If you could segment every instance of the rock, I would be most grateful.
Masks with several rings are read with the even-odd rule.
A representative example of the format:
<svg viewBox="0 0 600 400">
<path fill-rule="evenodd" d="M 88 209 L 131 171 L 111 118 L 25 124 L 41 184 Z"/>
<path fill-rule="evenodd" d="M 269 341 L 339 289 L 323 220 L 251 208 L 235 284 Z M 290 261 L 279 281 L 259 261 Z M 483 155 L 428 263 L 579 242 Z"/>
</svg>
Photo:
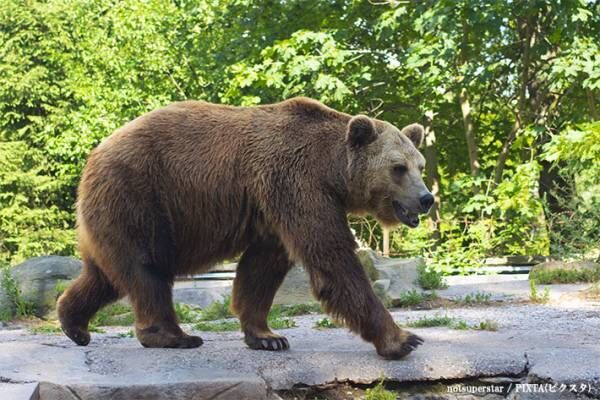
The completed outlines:
<svg viewBox="0 0 600 400">
<path fill-rule="evenodd" d="M 530 274 L 534 274 L 539 271 L 567 270 L 576 270 L 580 271 L 585 270 L 600 270 L 600 264 L 590 261 L 576 261 L 572 262 L 558 261 L 554 260 L 540 263 L 536 265 L 530 270 Z"/>
<path fill-rule="evenodd" d="M 375 281 L 379 279 L 379 275 L 377 270 L 375 267 L 375 263 L 379 262 L 381 258 L 379 256 L 376 252 L 369 248 L 362 248 L 357 251 L 357 255 L 367 275 L 371 281 Z"/>
<path fill-rule="evenodd" d="M 232 281 L 193 281 L 191 285 L 188 284 L 191 282 L 185 281 L 179 281 L 175 283 L 173 294 L 173 298 L 175 302 L 183 303 L 198 306 L 203 308 L 209 305 L 215 301 L 222 301 L 223 298 L 231 294 L 232 286 Z"/>
<path fill-rule="evenodd" d="M 377 280 L 373 282 L 372 286 L 375 293 L 380 299 L 385 300 L 387 297 L 387 293 L 392 282 L 388 279 L 380 279 L 382 280 Z"/>
<path fill-rule="evenodd" d="M 59 282 L 67 282 L 72 280 L 78 276 L 82 267 L 81 261 L 69 257 L 55 256 L 44 256 L 30 259 L 12 268 L 10 272 L 20 291 L 22 300 L 32 304 L 36 315 L 41 317 L 46 315 L 49 311 L 55 307 L 57 295 L 56 287 Z M 14 313 L 14 306 L 12 301 L 7 294 L 5 287 L 0 286 L 0 310 L 8 310 L 11 314 Z"/>
<path fill-rule="evenodd" d="M 309 278 L 304 268 L 301 264 L 296 264 L 288 273 L 284 281 L 278 291 L 274 302 L 277 304 L 297 304 L 314 302 L 315 300 L 313 296 Z M 383 260 L 375 251 L 367 248 L 362 248 L 357 251 L 357 255 L 370 280 L 375 282 L 379 277 L 379 273 L 375 265 Z"/>
<path fill-rule="evenodd" d="M 373 265 L 378 273 L 379 280 L 388 280 L 390 284 L 386 292 L 386 297 L 393 301 L 399 299 L 402 294 L 407 291 L 412 290 L 422 291 L 417 281 L 419 275 L 418 270 L 419 266 L 424 265 L 424 260 L 421 258 L 402 259 L 398 258 L 381 258 Z"/>
<path fill-rule="evenodd" d="M 292 304 L 300 304 L 314 302 L 315 300 L 313 296 L 309 278 L 304 268 L 301 264 L 296 264 L 288 273 L 284 281 L 278 291 L 275 297 L 274 303 L 287 305 Z"/>
<path fill-rule="evenodd" d="M 416 282 L 418 275 L 418 267 L 424 264 L 424 260 L 420 258 L 403 259 L 395 258 L 387 258 L 380 256 L 374 251 L 370 249 L 360 249 L 357 254 L 370 280 L 374 281 L 373 286 L 381 299 L 398 299 L 403 292 L 414 289 L 422 291 Z M 295 304 L 313 302 L 314 298 L 312 295 L 309 278 L 302 266 L 298 263 L 287 275 L 275 298 L 275 304 Z"/>
</svg>

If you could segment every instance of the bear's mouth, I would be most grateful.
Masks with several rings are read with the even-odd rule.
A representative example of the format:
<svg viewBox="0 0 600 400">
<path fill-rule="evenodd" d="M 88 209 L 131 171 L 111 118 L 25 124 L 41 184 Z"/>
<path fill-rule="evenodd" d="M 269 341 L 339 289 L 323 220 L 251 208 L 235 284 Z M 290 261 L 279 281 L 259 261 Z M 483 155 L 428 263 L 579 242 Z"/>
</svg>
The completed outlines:
<svg viewBox="0 0 600 400">
<path fill-rule="evenodd" d="M 418 227 L 419 223 L 418 213 L 409 213 L 407 209 L 402 206 L 399 202 L 394 200 L 392 203 L 396 216 L 399 221 L 412 228 Z"/>
</svg>

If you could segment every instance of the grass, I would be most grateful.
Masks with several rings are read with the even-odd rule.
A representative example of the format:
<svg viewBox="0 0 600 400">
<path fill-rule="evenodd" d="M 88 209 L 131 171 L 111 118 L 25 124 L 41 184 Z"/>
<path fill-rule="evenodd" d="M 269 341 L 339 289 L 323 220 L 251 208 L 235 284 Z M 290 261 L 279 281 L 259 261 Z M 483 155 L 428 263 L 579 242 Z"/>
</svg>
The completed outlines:
<svg viewBox="0 0 600 400">
<path fill-rule="evenodd" d="M 495 321 L 487 319 L 486 320 L 480 321 L 479 324 L 478 324 L 471 326 L 471 329 L 478 330 L 493 331 L 497 331 L 498 329 L 498 325 Z"/>
<path fill-rule="evenodd" d="M 55 293 L 55 297 L 58 299 L 66 290 L 69 286 L 70 286 L 71 282 L 63 280 L 58 280 L 56 284 L 54 289 Z"/>
<path fill-rule="evenodd" d="M 236 319 L 227 319 L 229 320 L 206 321 L 200 321 L 195 324 L 194 328 L 200 331 L 209 332 L 215 332 L 236 331 L 241 330 L 240 322 Z M 271 329 L 289 329 L 297 326 L 293 319 L 289 318 L 275 317 L 277 318 L 268 318 L 268 324 Z"/>
<path fill-rule="evenodd" d="M 426 267 L 423 263 L 418 268 L 418 272 L 419 276 L 417 282 L 423 289 L 428 290 L 443 289 L 448 286 L 446 282 L 441 273 L 433 269 Z"/>
<path fill-rule="evenodd" d="M 275 329 L 286 329 L 293 328 L 297 326 L 294 320 L 290 318 L 276 318 L 272 319 L 268 319 L 268 324 L 270 328 Z"/>
<path fill-rule="evenodd" d="M 4 289 L 6 295 L 12 303 L 17 317 L 34 316 L 35 306 L 32 302 L 23 299 L 22 294 L 17 282 L 10 272 L 8 268 L 2 268 L 0 280 L 0 284 Z M 12 318 L 11 313 L 3 309 L 2 318 L 8 320 Z"/>
<path fill-rule="evenodd" d="M 433 301 L 439 298 L 435 291 L 433 291 L 430 293 L 421 293 L 415 289 L 411 289 L 401 293 L 398 299 L 390 300 L 390 307 L 401 307 L 412 308 L 420 306 L 429 301 Z"/>
<path fill-rule="evenodd" d="M 239 322 L 220 321 L 234 317 L 230 311 L 230 296 L 224 296 L 222 300 L 213 302 L 203 309 L 195 306 L 182 303 L 175 303 L 174 307 L 179 322 L 196 324 L 197 329 L 211 331 L 227 331 L 239 329 Z M 312 303 L 286 306 L 277 305 L 273 306 L 268 316 L 268 323 L 274 329 L 288 329 L 296 326 L 295 321 L 288 317 L 313 313 L 317 313 L 321 311 L 320 305 Z M 89 324 L 93 326 L 130 326 L 136 321 L 131 306 L 115 303 L 100 310 Z"/>
<path fill-rule="evenodd" d="M 436 316 L 432 317 L 424 317 L 417 320 L 408 322 L 406 326 L 413 327 L 421 328 L 430 327 L 451 326 L 456 322 L 453 318 L 446 316 Z"/>
<path fill-rule="evenodd" d="M 224 321 L 201 321 L 195 324 L 194 328 L 200 331 L 209 332 L 237 331 L 241 329 L 240 324 L 238 320 L 228 320 Z"/>
<path fill-rule="evenodd" d="M 175 303 L 174 305 L 175 311 L 177 318 L 180 323 L 194 323 L 198 322 L 201 318 L 202 312 L 201 308 L 183 303 Z"/>
<path fill-rule="evenodd" d="M 341 328 L 342 326 L 336 323 L 330 319 L 326 317 L 321 319 L 320 319 L 315 322 L 314 328 L 321 329 L 328 329 Z"/>
<path fill-rule="evenodd" d="M 115 303 L 101 309 L 94 317 L 90 323 L 93 326 L 129 326 L 135 323 L 135 318 L 131 308 L 131 307 L 119 303 Z"/>
<path fill-rule="evenodd" d="M 394 301 L 394 306 L 401 307 L 408 307 L 415 306 L 421 303 L 425 300 L 425 295 L 419 292 L 414 289 L 411 289 L 400 294 L 399 298 L 395 303 Z"/>
<path fill-rule="evenodd" d="M 475 330 L 498 331 L 498 326 L 495 321 L 487 319 L 473 325 L 469 325 L 465 320 L 450 317 L 446 315 L 444 316 L 424 317 L 414 321 L 409 321 L 405 326 L 418 328 L 441 327 L 448 327 L 452 329 L 463 330 Z"/>
<path fill-rule="evenodd" d="M 227 295 L 222 297 L 222 301 L 214 301 L 208 306 L 201 310 L 200 321 L 211 321 L 229 318 L 234 317 L 230 310 L 231 300 L 231 295 Z"/>
<path fill-rule="evenodd" d="M 59 335 L 63 333 L 57 321 L 47 321 L 40 324 L 29 329 L 30 333 L 36 335 Z M 95 326 L 90 325 L 89 332 L 100 333 L 105 333 L 105 331 Z"/>
<path fill-rule="evenodd" d="M 587 282 L 591 283 L 600 281 L 600 267 L 592 269 L 574 269 L 570 270 L 566 269 L 558 269 L 548 270 L 534 269 L 530 272 L 529 277 L 530 280 L 535 280 L 536 283 L 541 284 L 555 284 L 566 283 Z"/>
<path fill-rule="evenodd" d="M 269 315 L 273 317 L 290 317 L 302 315 L 323 313 L 320 304 L 316 303 L 301 303 L 303 304 L 285 305 L 272 305 Z"/>
<path fill-rule="evenodd" d="M 549 289 L 547 288 L 546 287 L 542 293 L 539 292 L 537 287 L 537 283 L 535 279 L 530 279 L 530 300 L 535 303 L 541 303 L 539 304 L 547 303 L 549 300 L 550 295 L 549 293 Z"/>
<path fill-rule="evenodd" d="M 0 322 L 7 322 L 11 320 L 12 320 L 12 313 L 8 310 L 3 309 L 1 310 L 0 311 Z"/>
<path fill-rule="evenodd" d="M 38 335 L 55 335 L 63 333 L 60 327 L 57 322 L 46 322 L 39 325 L 30 328 L 29 330 L 31 334 Z"/>
<path fill-rule="evenodd" d="M 592 299 L 596 300 L 600 299 L 600 282 L 596 282 L 589 288 L 584 292 L 584 296 L 590 299 Z"/>
<path fill-rule="evenodd" d="M 372 388 L 366 389 L 364 398 L 367 400 L 395 400 L 398 398 L 396 393 L 395 393 L 384 388 L 384 381 L 382 377 L 378 384 Z"/>
<path fill-rule="evenodd" d="M 122 332 L 118 334 L 118 337 L 121 338 L 131 338 L 135 337 L 135 335 L 134 331 L 130 329 L 126 332 Z"/>
<path fill-rule="evenodd" d="M 484 292 L 474 292 L 466 295 L 462 298 L 457 299 L 457 303 L 466 305 L 485 304 L 489 304 L 491 301 L 491 294 Z"/>
</svg>

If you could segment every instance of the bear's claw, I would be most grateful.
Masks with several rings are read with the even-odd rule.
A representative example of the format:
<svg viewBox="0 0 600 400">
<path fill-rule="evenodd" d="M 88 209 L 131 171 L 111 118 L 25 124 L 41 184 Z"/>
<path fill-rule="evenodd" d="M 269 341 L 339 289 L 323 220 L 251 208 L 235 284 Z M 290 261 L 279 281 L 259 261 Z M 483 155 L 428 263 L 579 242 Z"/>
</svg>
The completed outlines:
<svg viewBox="0 0 600 400">
<path fill-rule="evenodd" d="M 380 350 L 378 348 L 378 353 L 384 358 L 393 360 L 402 358 L 406 356 L 413 351 L 425 341 L 422 338 L 414 334 L 409 333 L 405 340 L 397 346 L 394 346 L 391 348 Z"/>
<path fill-rule="evenodd" d="M 287 339 L 282 336 L 277 337 L 246 337 L 246 343 L 251 349 L 260 350 L 277 351 L 286 350 L 290 348 L 289 343 Z"/>
</svg>

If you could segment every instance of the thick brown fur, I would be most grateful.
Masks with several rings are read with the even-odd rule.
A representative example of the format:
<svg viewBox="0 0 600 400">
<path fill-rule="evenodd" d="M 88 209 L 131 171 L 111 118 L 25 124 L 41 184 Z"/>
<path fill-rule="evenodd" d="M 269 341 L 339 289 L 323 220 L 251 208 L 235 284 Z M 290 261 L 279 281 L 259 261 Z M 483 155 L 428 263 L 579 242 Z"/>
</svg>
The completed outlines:
<svg viewBox="0 0 600 400">
<path fill-rule="evenodd" d="M 298 98 L 271 105 L 252 107 L 234 107 L 191 101 L 176 103 L 141 116 L 115 132 L 90 154 L 79 188 L 77 210 L 79 247 L 85 266 L 81 275 L 59 300 L 58 311 L 64 332 L 80 346 L 89 343 L 88 322 L 99 308 L 128 294 L 136 314 L 136 333 L 142 345 L 152 347 L 198 347 L 202 339 L 185 334 L 178 326 L 170 295 L 175 275 L 206 271 L 212 264 L 243 252 L 234 284 L 232 307 L 240 319 L 248 346 L 258 349 L 279 350 L 288 348 L 288 340 L 270 331 L 265 320 L 275 293 L 293 262 L 301 261 L 308 270 L 315 296 L 321 301 L 326 311 L 376 346 L 378 353 L 387 358 L 401 358 L 420 344 L 420 338 L 400 329 L 375 295 L 355 253 L 355 242 L 346 220 L 347 212 L 371 212 L 388 224 L 397 223 L 389 199 L 398 197 L 412 210 L 420 186 L 417 179 L 389 176 L 390 162 L 406 162 L 415 174 L 424 162 L 411 141 L 388 123 L 362 116 L 353 118 L 310 99 Z"/>
</svg>

